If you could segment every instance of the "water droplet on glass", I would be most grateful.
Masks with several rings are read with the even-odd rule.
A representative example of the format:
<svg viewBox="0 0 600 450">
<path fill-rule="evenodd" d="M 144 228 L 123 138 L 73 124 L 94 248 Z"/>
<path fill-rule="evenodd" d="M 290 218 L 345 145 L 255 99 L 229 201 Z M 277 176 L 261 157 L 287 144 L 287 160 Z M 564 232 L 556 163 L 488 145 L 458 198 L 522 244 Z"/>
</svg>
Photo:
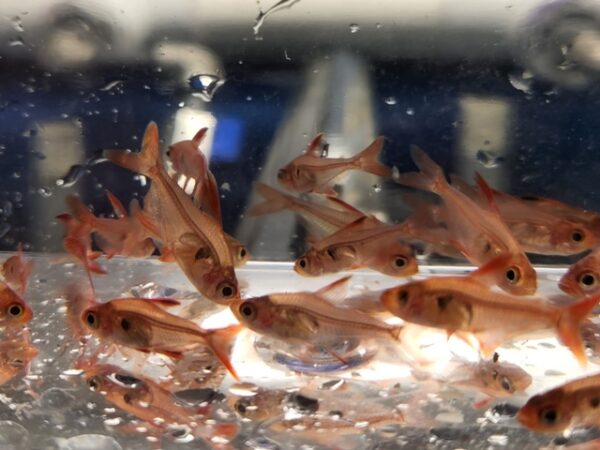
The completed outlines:
<svg viewBox="0 0 600 450">
<path fill-rule="evenodd" d="M 506 446 L 508 442 L 508 436 L 504 435 L 492 435 L 488 437 L 488 441 L 490 444 L 502 446 Z"/>
<path fill-rule="evenodd" d="M 374 184 L 373 187 L 373 191 L 376 193 L 378 193 L 382 191 L 382 186 L 379 184 Z"/>
<path fill-rule="evenodd" d="M 416 113 L 415 112 L 414 109 L 410 108 L 407 108 L 406 113 L 407 115 L 412 116 Z"/>
<path fill-rule="evenodd" d="M 112 81 L 111 81 L 104 86 L 99 89 L 101 91 L 110 91 L 122 84 L 125 81 L 121 80 L 114 80 Z"/>
<path fill-rule="evenodd" d="M 351 33 L 358 33 L 356 32 L 360 31 L 360 26 L 358 24 L 354 23 L 353 23 L 349 25 L 349 29 Z"/>
<path fill-rule="evenodd" d="M 12 39 L 9 41 L 9 45 L 10 47 L 23 46 L 25 45 L 24 41 L 21 37 L 17 37 L 17 38 Z"/>
<path fill-rule="evenodd" d="M 514 88 L 522 92 L 527 94 L 531 94 L 532 92 L 533 75 L 529 71 L 525 71 L 521 73 L 511 73 L 508 77 L 509 81 Z"/>
<path fill-rule="evenodd" d="M 61 441 L 59 448 L 59 450 L 122 450 L 122 448 L 118 442 L 112 437 L 98 434 L 85 434 L 73 437 Z"/>
<path fill-rule="evenodd" d="M 494 152 L 489 150 L 485 150 L 479 149 L 476 155 L 477 161 L 481 164 L 486 168 L 494 168 L 500 166 L 504 161 L 504 157 L 498 155 Z"/>
<path fill-rule="evenodd" d="M 18 16 L 14 16 L 11 21 L 12 23 L 13 29 L 18 32 L 25 32 L 24 27 L 23 27 L 21 18 Z"/>
<path fill-rule="evenodd" d="M 205 74 L 192 75 L 188 80 L 189 84 L 193 91 L 192 95 L 197 96 L 206 102 L 210 102 L 218 88 L 224 84 L 225 80 L 220 78 L 215 75 Z"/>
<path fill-rule="evenodd" d="M 384 102 L 388 105 L 395 105 L 397 102 L 396 98 L 392 96 L 391 96 L 384 98 Z"/>
<path fill-rule="evenodd" d="M 42 197 L 47 198 L 52 196 L 52 192 L 50 188 L 46 187 L 42 187 L 37 190 L 37 193 L 41 195 Z"/>
<path fill-rule="evenodd" d="M 246 101 L 252 101 L 253 97 L 251 96 L 247 96 L 246 99 Z"/>
<path fill-rule="evenodd" d="M 380 29 L 381 28 L 381 24 L 380 23 L 376 23 L 375 25 L 377 29 Z"/>
</svg>

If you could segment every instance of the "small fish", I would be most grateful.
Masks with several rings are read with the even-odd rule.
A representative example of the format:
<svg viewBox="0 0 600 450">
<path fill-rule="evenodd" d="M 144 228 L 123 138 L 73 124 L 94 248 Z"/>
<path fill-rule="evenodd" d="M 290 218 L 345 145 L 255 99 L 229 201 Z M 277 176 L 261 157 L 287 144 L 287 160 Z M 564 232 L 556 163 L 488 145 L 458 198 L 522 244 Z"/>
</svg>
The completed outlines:
<svg viewBox="0 0 600 450">
<path fill-rule="evenodd" d="M 17 375 L 22 372 L 27 371 L 31 362 L 39 353 L 36 347 L 31 344 L 28 334 L 24 332 L 20 335 L 1 341 L 0 342 L 0 386 L 5 384 L 11 380 Z"/>
<path fill-rule="evenodd" d="M 89 283 L 93 288 L 93 283 L 91 273 L 102 274 L 108 273 L 95 261 L 102 254 L 91 250 L 92 244 L 91 238 L 92 230 L 89 225 L 79 221 L 69 214 L 61 214 L 55 217 L 62 222 L 65 227 L 66 232 L 63 241 L 63 246 L 66 251 L 80 261 L 84 268 L 88 277 Z"/>
<path fill-rule="evenodd" d="M 401 174 L 396 180 L 401 184 L 438 194 L 443 200 L 440 210 L 441 219 L 447 226 L 452 238 L 452 244 L 456 247 L 473 263 L 479 265 L 484 264 L 503 253 L 512 256 L 504 261 L 508 264 L 504 267 L 497 267 L 497 272 L 491 279 L 504 290 L 514 295 L 531 295 L 537 290 L 537 279 L 535 271 L 510 230 L 502 220 L 496 208 L 490 188 L 480 176 L 476 177 L 477 183 L 486 197 L 489 208 L 482 208 L 475 202 L 448 183 L 441 168 L 420 149 L 413 146 L 411 153 L 414 160 L 422 172 Z"/>
<path fill-rule="evenodd" d="M 5 283 L 0 282 L 0 327 L 6 327 L 10 329 L 16 329 L 16 327 L 22 327 L 28 323 L 33 317 L 33 313 L 31 309 L 23 299 Z"/>
<path fill-rule="evenodd" d="M 377 161 L 383 145 L 384 137 L 378 137 L 364 150 L 352 158 L 328 158 L 322 156 L 322 134 L 318 134 L 309 145 L 305 153 L 297 157 L 280 170 L 277 175 L 279 183 L 288 190 L 300 193 L 315 193 L 336 196 L 337 194 L 331 184 L 333 180 L 343 173 L 349 170 L 361 170 L 382 177 L 390 177 L 392 173 L 391 169 Z"/>
<path fill-rule="evenodd" d="M 128 372 L 118 367 L 112 365 L 85 362 L 79 366 L 85 371 L 85 380 L 90 389 L 101 394 L 111 403 L 122 410 L 149 424 L 151 429 L 157 430 L 160 436 L 176 426 L 187 426 L 193 436 L 209 440 L 218 435 L 231 438 L 237 433 L 237 426 L 233 423 L 226 423 L 210 425 L 206 423 L 211 410 L 211 406 L 183 406 L 178 403 L 174 395 L 162 387 L 150 378 Z"/>
<path fill-rule="evenodd" d="M 114 163 L 133 171 L 138 172 L 152 179 L 151 187 L 145 197 L 144 213 L 139 216 L 144 226 L 162 241 L 164 246 L 169 250 L 186 275 L 199 291 L 212 301 L 226 304 L 233 299 L 239 298 L 239 289 L 234 270 L 234 261 L 226 238 L 219 222 L 210 215 L 200 210 L 188 196 L 166 172 L 160 157 L 158 126 L 152 121 L 145 130 L 141 153 L 131 153 L 115 150 L 105 150 L 105 156 Z"/>
<path fill-rule="evenodd" d="M 579 326 L 600 300 L 600 294 L 584 298 L 566 306 L 555 306 L 542 299 L 529 298 L 525 299 L 505 293 L 493 291 L 480 279 L 505 264 L 510 255 L 502 255 L 466 277 L 449 276 L 445 277 L 435 277 L 403 285 L 384 291 L 380 300 L 390 312 L 408 322 L 447 330 L 449 335 L 456 333 L 462 337 L 468 338 L 469 332 L 478 340 L 480 351 L 485 355 L 490 355 L 502 344 L 516 337 L 543 330 L 555 330 L 562 343 L 567 346 L 582 365 L 588 362 L 579 330 Z"/>
<path fill-rule="evenodd" d="M 33 262 L 25 260 L 21 242 L 19 243 L 17 249 L 17 253 L 6 260 L 2 266 L 2 273 L 6 282 L 13 288 L 17 288 L 21 297 L 24 296 L 27 286 L 28 279 L 33 268 Z"/>
<path fill-rule="evenodd" d="M 199 327 L 193 322 L 167 312 L 162 308 L 180 304 L 172 299 L 157 299 L 121 298 L 102 303 L 96 302 L 90 289 L 83 289 L 78 286 L 70 286 L 67 291 L 67 314 L 70 325 L 75 335 L 79 337 L 86 334 L 93 334 L 106 344 L 114 344 L 132 348 L 145 353 L 153 352 L 160 353 L 175 359 L 182 359 L 183 353 L 200 345 L 207 345 L 220 361 L 237 380 L 238 376 L 229 359 L 228 350 L 240 327 L 236 325 L 220 329 L 206 330 Z"/>
<path fill-rule="evenodd" d="M 418 271 L 418 265 L 411 246 L 403 242 L 398 238 L 404 236 L 403 227 L 390 225 L 381 222 L 372 216 L 364 216 L 330 236 L 317 242 L 313 242 L 312 248 L 297 260 L 293 269 L 302 275 L 315 276 L 363 267 L 367 267 L 390 276 L 403 277 L 412 275 Z"/>
<path fill-rule="evenodd" d="M 578 254 L 591 248 L 598 243 L 598 237 L 583 223 L 572 222 L 543 208 L 531 208 L 532 203 L 496 190 L 492 190 L 494 199 L 503 220 L 511 230 L 525 252 L 529 253 L 553 255 L 567 255 Z M 459 177 L 452 175 L 452 185 L 485 208 L 486 200 L 475 187 L 470 186 L 466 181 Z"/>
<path fill-rule="evenodd" d="M 574 380 L 541 394 L 536 395 L 529 399 L 519 412 L 517 418 L 522 425 L 536 432 L 553 433 L 559 433 L 569 428 L 600 425 L 600 374 L 595 374 Z"/>
<path fill-rule="evenodd" d="M 345 277 L 315 292 L 279 293 L 243 300 L 238 300 L 230 305 L 232 312 L 241 323 L 255 332 L 277 338 L 292 344 L 308 345 L 326 349 L 345 339 L 359 337 L 399 340 L 402 327 L 392 326 L 373 318 L 367 314 L 360 311 L 336 307 L 325 298 L 328 292 L 337 289 L 348 281 L 349 277 Z"/>
<path fill-rule="evenodd" d="M 109 259 L 116 255 L 120 255 L 125 257 L 144 258 L 151 256 L 156 248 L 147 229 L 141 224 L 137 218 L 138 213 L 141 209 L 139 203 L 134 199 L 131 204 L 131 215 L 128 215 L 127 211 L 119 200 L 107 190 L 107 196 L 119 218 L 115 219 L 96 217 L 77 196 L 71 195 L 67 196 L 67 202 L 75 218 L 83 224 L 88 225 L 90 230 L 96 233 L 96 240 L 99 246 L 107 255 Z"/>
<path fill-rule="evenodd" d="M 254 216 L 273 213 L 289 209 L 300 215 L 311 224 L 314 224 L 319 230 L 327 235 L 332 234 L 344 227 L 364 216 L 365 214 L 350 205 L 335 197 L 325 196 L 323 201 L 319 203 L 315 203 L 303 200 L 281 192 L 263 183 L 258 182 L 256 185 L 256 190 L 266 201 L 251 207 L 247 215 Z"/>
<path fill-rule="evenodd" d="M 571 266 L 568 271 L 564 274 L 559 283 L 559 286 L 561 290 L 575 297 L 594 294 L 599 292 L 600 272 L 600 247 L 597 247 L 590 253 Z"/>
</svg>

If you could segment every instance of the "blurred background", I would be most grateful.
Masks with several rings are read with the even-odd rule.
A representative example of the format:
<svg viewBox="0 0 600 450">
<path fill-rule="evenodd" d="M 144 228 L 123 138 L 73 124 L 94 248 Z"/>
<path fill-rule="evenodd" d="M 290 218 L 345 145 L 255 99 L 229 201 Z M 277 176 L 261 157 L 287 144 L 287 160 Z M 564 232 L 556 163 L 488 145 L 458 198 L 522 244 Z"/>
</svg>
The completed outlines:
<svg viewBox="0 0 600 450">
<path fill-rule="evenodd" d="M 242 240 L 257 259 L 290 260 L 301 248 L 302 227 L 291 213 L 249 219 L 243 213 L 256 200 L 252 186 L 257 179 L 277 187 L 276 170 L 300 153 L 317 132 L 326 132 L 330 156 L 350 156 L 363 149 L 377 134 L 387 137 L 382 160 L 404 172 L 413 168 L 408 151 L 412 143 L 422 147 L 447 170 L 470 178 L 476 169 L 495 187 L 520 195 L 542 195 L 600 211 L 600 0 L 549 1 L 545 0 L 388 0 L 353 2 L 310 0 L 272 1 L 112 0 L 2 0 L 0 8 L 0 250 L 13 250 L 20 241 L 29 251 L 61 252 L 63 230 L 53 217 L 66 210 L 65 195 L 76 192 L 99 214 L 111 214 L 105 191 L 109 189 L 126 204 L 134 197 L 142 197 L 149 187 L 145 179 L 101 160 L 101 148 L 138 148 L 146 124 L 151 120 L 158 122 L 165 145 L 192 137 L 200 127 L 209 126 L 209 134 L 202 147 L 220 186 L 225 229 Z M 400 203 L 400 186 L 361 173 L 348 176 L 341 184 L 341 198 L 389 221 L 400 221 L 409 211 Z"/>
</svg>

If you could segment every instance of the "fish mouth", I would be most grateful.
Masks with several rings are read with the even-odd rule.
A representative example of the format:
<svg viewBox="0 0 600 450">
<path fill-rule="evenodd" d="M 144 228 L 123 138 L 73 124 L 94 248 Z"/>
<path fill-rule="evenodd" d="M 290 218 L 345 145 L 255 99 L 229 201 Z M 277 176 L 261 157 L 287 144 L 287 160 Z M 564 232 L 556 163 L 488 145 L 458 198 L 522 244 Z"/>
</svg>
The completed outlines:
<svg viewBox="0 0 600 450">
<path fill-rule="evenodd" d="M 521 408 L 517 414 L 516 418 L 522 425 L 529 429 L 536 430 L 537 428 L 537 422 L 535 414 L 532 413 L 523 408 Z"/>
</svg>

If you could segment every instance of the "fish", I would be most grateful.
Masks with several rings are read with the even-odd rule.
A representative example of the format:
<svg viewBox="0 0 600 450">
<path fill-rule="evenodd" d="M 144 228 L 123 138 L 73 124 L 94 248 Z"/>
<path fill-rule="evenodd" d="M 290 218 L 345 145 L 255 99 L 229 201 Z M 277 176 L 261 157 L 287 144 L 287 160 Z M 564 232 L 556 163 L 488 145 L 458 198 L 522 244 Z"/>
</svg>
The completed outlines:
<svg viewBox="0 0 600 450">
<path fill-rule="evenodd" d="M 145 131 L 141 152 L 133 153 L 116 150 L 104 150 L 105 157 L 116 164 L 149 177 L 152 181 L 150 189 L 144 199 L 144 213 L 139 215 L 143 225 L 159 238 L 172 254 L 183 271 L 195 287 L 210 300 L 222 304 L 226 304 L 239 296 L 239 288 L 234 269 L 234 262 L 228 243 L 221 226 L 211 215 L 199 209 L 188 196 L 166 172 L 160 156 L 158 128 L 155 122 L 150 122 Z"/>
<path fill-rule="evenodd" d="M 484 356 L 489 356 L 501 345 L 517 337 L 541 330 L 555 330 L 560 341 L 569 348 L 581 365 L 586 365 L 587 359 L 579 329 L 583 321 L 600 300 L 600 294 L 584 298 L 564 306 L 556 306 L 541 298 L 523 298 L 498 291 L 494 291 L 481 279 L 505 264 L 510 255 L 502 255 L 465 277 L 452 276 L 434 277 L 398 286 L 384 291 L 380 300 L 390 312 L 408 322 L 438 328 L 445 329 L 449 335 L 455 334 L 466 339 L 471 335 L 478 341 L 480 350 Z"/>
<path fill-rule="evenodd" d="M 343 270 L 367 267 L 390 276 L 403 277 L 415 274 L 418 270 L 418 265 L 412 247 L 398 239 L 404 236 L 403 226 L 395 226 L 386 224 L 371 216 L 363 216 L 327 238 L 314 242 L 311 248 L 295 262 L 294 269 L 297 273 L 307 276 L 319 276 L 324 274 L 338 272 Z"/>
<path fill-rule="evenodd" d="M 0 341 L 0 386 L 5 384 L 17 376 L 19 373 L 27 371 L 31 362 L 39 353 L 38 349 L 32 345 L 28 334 L 24 332 L 19 335 Z"/>
<path fill-rule="evenodd" d="M 559 433 L 567 429 L 579 427 L 600 425 L 600 374 L 594 374 L 573 380 L 543 393 L 535 395 L 529 399 L 517 414 L 517 418 L 522 425 L 531 430 L 543 433 Z"/>
<path fill-rule="evenodd" d="M 237 300 L 230 305 L 231 310 L 240 323 L 255 332 L 273 337 L 292 344 L 305 345 L 326 350 L 342 340 L 359 337 L 366 338 L 375 338 L 399 342 L 402 327 L 389 325 L 372 317 L 362 311 L 336 307 L 324 297 L 348 282 L 349 277 L 344 277 L 315 292 L 278 293 L 242 300 Z"/>
<path fill-rule="evenodd" d="M 2 274 L 5 280 L 13 289 L 17 289 L 21 297 L 25 295 L 28 279 L 33 268 L 33 262 L 31 261 L 25 260 L 22 245 L 20 242 L 18 245 L 16 254 L 8 258 L 2 265 Z"/>
<path fill-rule="evenodd" d="M 231 438 L 236 434 L 238 426 L 234 423 L 207 424 L 211 410 L 211 405 L 195 406 L 185 406 L 179 403 L 174 395 L 150 378 L 139 374 L 129 372 L 117 366 L 85 361 L 79 364 L 79 368 L 84 370 L 84 376 L 86 384 L 92 391 L 100 393 L 106 400 L 127 413 L 132 415 L 148 424 L 152 430 L 156 430 L 161 435 L 178 426 L 185 426 L 194 437 L 209 440 L 216 436 Z"/>
<path fill-rule="evenodd" d="M 250 208 L 247 213 L 250 216 L 256 216 L 273 213 L 286 210 L 290 210 L 298 214 L 304 219 L 318 228 L 319 232 L 329 236 L 353 222 L 366 215 L 364 213 L 341 200 L 331 196 L 324 196 L 320 203 L 315 203 L 291 196 L 275 189 L 263 183 L 259 182 L 255 186 L 256 192 L 260 194 L 266 201 L 255 205 Z"/>
<path fill-rule="evenodd" d="M 559 282 L 559 288 L 566 293 L 576 297 L 595 294 L 600 291 L 600 247 L 596 247 L 587 255 L 569 267 L 568 271 L 562 276 Z"/>
<path fill-rule="evenodd" d="M 316 136 L 307 148 L 306 152 L 294 159 L 278 171 L 277 178 L 280 184 L 287 190 L 299 193 L 314 193 L 334 196 L 338 196 L 331 184 L 339 175 L 350 170 L 359 170 L 383 177 L 391 177 L 392 173 L 391 169 L 377 161 L 383 146 L 384 138 L 379 136 L 366 148 L 354 157 L 348 158 L 328 158 L 322 156 L 323 133 Z"/>
<path fill-rule="evenodd" d="M 96 217 L 77 196 L 71 195 L 67 196 L 67 203 L 74 217 L 80 222 L 88 226 L 96 235 L 96 241 L 98 245 L 107 255 L 109 259 L 116 255 L 120 255 L 125 257 L 144 258 L 151 256 L 156 248 L 148 230 L 137 220 L 137 215 L 141 208 L 137 200 L 133 200 L 130 207 L 132 212 L 130 216 L 119 200 L 107 190 L 107 195 L 118 217 L 117 219 Z"/>
<path fill-rule="evenodd" d="M 83 266 L 86 272 L 90 284 L 93 288 L 93 283 L 91 273 L 103 275 L 107 273 L 105 269 L 95 261 L 103 253 L 92 250 L 92 243 L 91 238 L 92 230 L 89 225 L 79 221 L 71 215 L 64 213 L 55 217 L 65 226 L 66 232 L 63 241 L 63 246 L 66 251 L 77 259 Z"/>
<path fill-rule="evenodd" d="M 585 223 L 572 222 L 544 208 L 532 208 L 531 203 L 503 192 L 492 190 L 494 201 L 497 206 L 503 220 L 508 226 L 523 249 L 527 253 L 550 255 L 570 255 L 582 253 L 598 244 L 598 236 L 588 229 Z M 451 176 L 452 185 L 468 196 L 483 207 L 485 207 L 486 200 L 476 188 L 471 186 L 463 179 L 457 176 Z"/>
<path fill-rule="evenodd" d="M 33 314 L 32 310 L 28 304 L 16 292 L 12 290 L 8 284 L 0 282 L 0 326 L 10 330 L 20 329 L 32 320 Z"/>
<path fill-rule="evenodd" d="M 488 278 L 504 290 L 514 295 L 531 295 L 537 290 L 537 277 L 534 269 L 509 229 L 502 220 L 495 205 L 490 188 L 480 176 L 476 177 L 477 184 L 485 195 L 489 206 L 486 210 L 448 183 L 441 168 L 422 150 L 413 146 L 410 153 L 421 172 L 400 174 L 396 181 L 404 185 L 438 194 L 443 199 L 443 205 L 440 205 L 439 213 L 452 237 L 452 244 L 460 250 L 468 260 L 477 265 L 485 264 L 504 252 L 512 257 L 505 259 L 506 267 L 497 267 L 497 272 Z"/>
<path fill-rule="evenodd" d="M 182 358 L 184 353 L 200 345 L 206 345 L 235 378 L 239 378 L 228 356 L 228 350 L 241 327 L 237 325 L 211 330 L 202 329 L 193 322 L 169 313 L 163 308 L 178 305 L 178 301 L 168 298 L 141 299 L 137 298 L 121 298 L 99 303 L 94 298 L 93 292 L 78 285 L 68 286 L 66 293 L 68 321 L 75 336 L 80 337 L 86 334 L 96 335 L 104 344 L 112 344 L 124 346 L 146 353 L 154 352 L 163 354 L 176 360 Z"/>
</svg>

